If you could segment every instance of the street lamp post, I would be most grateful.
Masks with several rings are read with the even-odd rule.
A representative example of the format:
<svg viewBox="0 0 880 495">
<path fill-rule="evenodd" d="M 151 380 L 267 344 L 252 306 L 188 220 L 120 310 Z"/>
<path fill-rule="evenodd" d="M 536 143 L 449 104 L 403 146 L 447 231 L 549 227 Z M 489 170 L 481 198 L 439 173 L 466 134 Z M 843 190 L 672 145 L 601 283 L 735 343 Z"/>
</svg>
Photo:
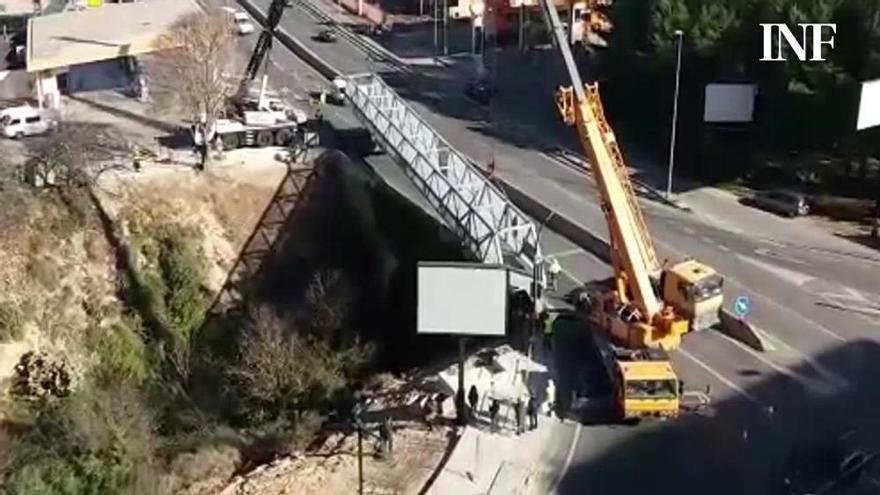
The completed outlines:
<svg viewBox="0 0 880 495">
<path fill-rule="evenodd" d="M 674 165 L 674 158 L 676 139 L 677 120 L 680 83 L 681 60 L 683 40 L 683 30 L 676 30 L 674 33 L 677 39 L 677 56 L 674 97 L 673 106 L 672 127 L 671 131 L 667 182 L 666 195 L 667 199 L 670 198 L 672 191 L 672 181 Z"/>
</svg>

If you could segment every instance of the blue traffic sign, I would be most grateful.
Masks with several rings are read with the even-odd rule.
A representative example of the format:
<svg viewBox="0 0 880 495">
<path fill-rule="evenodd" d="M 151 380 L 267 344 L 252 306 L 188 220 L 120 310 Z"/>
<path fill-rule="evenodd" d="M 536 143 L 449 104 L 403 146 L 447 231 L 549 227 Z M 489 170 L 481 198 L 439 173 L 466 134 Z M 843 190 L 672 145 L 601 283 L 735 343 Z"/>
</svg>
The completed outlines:
<svg viewBox="0 0 880 495">
<path fill-rule="evenodd" d="M 734 312 L 737 317 L 742 318 L 748 314 L 750 310 L 750 299 L 746 296 L 739 296 L 736 300 L 734 306 Z"/>
</svg>

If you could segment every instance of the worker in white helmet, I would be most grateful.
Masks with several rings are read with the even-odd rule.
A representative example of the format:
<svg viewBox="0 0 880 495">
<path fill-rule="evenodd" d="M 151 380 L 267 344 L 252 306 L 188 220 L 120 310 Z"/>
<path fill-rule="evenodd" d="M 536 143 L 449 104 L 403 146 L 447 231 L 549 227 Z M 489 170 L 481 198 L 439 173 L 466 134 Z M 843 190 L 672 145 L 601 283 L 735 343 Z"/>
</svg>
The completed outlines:
<svg viewBox="0 0 880 495">
<path fill-rule="evenodd" d="M 549 289 L 553 291 L 557 291 L 557 286 L 559 275 L 562 270 L 561 266 L 556 258 L 550 258 L 550 261 L 548 269 L 548 281 Z"/>
</svg>

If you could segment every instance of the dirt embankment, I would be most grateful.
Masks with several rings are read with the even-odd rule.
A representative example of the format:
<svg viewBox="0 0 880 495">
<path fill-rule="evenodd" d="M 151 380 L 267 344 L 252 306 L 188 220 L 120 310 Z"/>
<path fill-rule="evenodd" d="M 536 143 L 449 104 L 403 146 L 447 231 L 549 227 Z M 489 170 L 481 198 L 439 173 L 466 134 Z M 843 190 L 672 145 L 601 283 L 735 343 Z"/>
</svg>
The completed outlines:
<svg viewBox="0 0 880 495">
<path fill-rule="evenodd" d="M 100 328 L 117 318 L 122 307 L 119 290 L 123 274 L 117 270 L 115 255 L 86 196 L 70 204 L 53 191 L 25 191 L 14 195 L 5 194 L 0 237 L 0 310 L 0 386 L 4 394 L 15 365 L 28 350 L 40 349 L 63 355 L 77 370 L 85 371 L 93 358 L 93 350 L 86 348 L 85 336 L 90 328 Z M 271 198 L 286 168 L 271 155 L 259 156 L 243 168 L 233 156 L 230 165 L 220 164 L 213 170 L 199 174 L 180 166 L 149 166 L 142 172 L 110 172 L 101 177 L 95 191 L 103 206 L 117 222 L 127 223 L 138 218 L 160 219 L 164 223 L 197 228 L 202 240 L 201 250 L 206 258 L 209 273 L 204 287 L 212 294 L 219 290 L 240 249 Z"/>
</svg>

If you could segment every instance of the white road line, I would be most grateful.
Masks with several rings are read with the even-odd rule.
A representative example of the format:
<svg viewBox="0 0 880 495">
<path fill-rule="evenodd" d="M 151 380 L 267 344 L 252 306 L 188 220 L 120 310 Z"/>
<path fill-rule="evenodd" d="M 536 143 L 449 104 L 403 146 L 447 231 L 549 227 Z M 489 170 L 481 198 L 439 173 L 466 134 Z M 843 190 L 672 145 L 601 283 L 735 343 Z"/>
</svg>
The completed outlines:
<svg viewBox="0 0 880 495">
<path fill-rule="evenodd" d="M 560 482 L 568 471 L 573 460 L 575 451 L 580 437 L 582 426 L 580 422 L 576 422 L 575 432 L 572 438 L 572 441 L 569 447 L 566 458 L 561 471 L 555 481 L 553 486 L 550 490 L 550 494 L 557 494 L 557 488 Z"/>
<path fill-rule="evenodd" d="M 707 236 L 700 236 L 700 240 L 708 244 L 714 244 L 714 241 L 710 238 Z"/>
<path fill-rule="evenodd" d="M 730 248 L 722 244 L 718 244 L 717 247 L 721 250 L 725 252 L 730 252 Z"/>
<path fill-rule="evenodd" d="M 554 258 L 558 259 L 574 255 L 579 254 L 584 252 L 584 250 L 579 248 L 571 249 L 551 254 L 545 255 L 545 258 Z"/>
<path fill-rule="evenodd" d="M 766 411 L 768 407 L 761 402 L 761 401 L 741 387 L 725 377 L 719 372 L 698 358 L 682 348 L 678 348 L 677 352 L 689 359 L 712 375 L 722 383 L 728 387 L 741 395 L 756 406 Z"/>
</svg>

